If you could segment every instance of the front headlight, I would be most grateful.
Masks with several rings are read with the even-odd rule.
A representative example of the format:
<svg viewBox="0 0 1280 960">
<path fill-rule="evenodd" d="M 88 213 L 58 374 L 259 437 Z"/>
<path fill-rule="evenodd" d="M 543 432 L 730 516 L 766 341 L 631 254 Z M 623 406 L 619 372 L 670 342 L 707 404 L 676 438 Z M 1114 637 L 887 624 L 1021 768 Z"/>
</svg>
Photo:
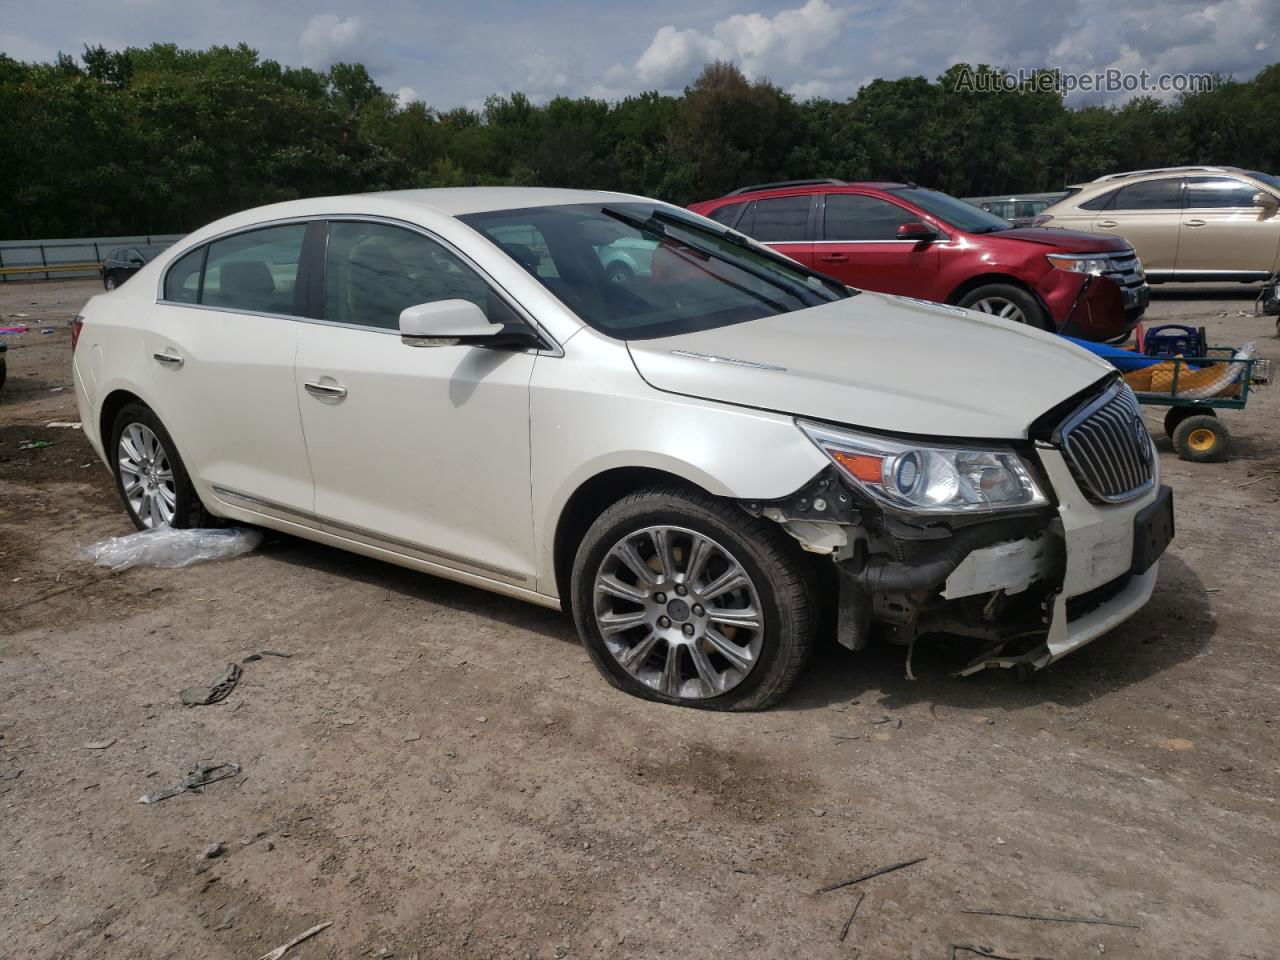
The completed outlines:
<svg viewBox="0 0 1280 960">
<path fill-rule="evenodd" d="M 1052 266 L 1065 271 L 1099 276 L 1107 272 L 1110 268 L 1110 258 L 1106 256 L 1088 255 L 1047 254 L 1046 258 Z"/>
<path fill-rule="evenodd" d="M 991 446 L 980 448 L 934 446 L 898 441 L 797 419 L 797 425 L 857 487 L 885 505 L 901 511 L 945 514 L 982 512 L 1043 506 L 1049 502 L 1018 454 L 1013 449 Z"/>
</svg>

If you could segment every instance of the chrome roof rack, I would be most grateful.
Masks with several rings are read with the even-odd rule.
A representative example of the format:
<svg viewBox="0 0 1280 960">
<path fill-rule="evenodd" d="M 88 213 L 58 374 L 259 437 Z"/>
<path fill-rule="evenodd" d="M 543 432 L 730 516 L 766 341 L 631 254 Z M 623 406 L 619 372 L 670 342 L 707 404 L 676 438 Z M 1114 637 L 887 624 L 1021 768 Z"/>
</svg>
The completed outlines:
<svg viewBox="0 0 1280 960">
<path fill-rule="evenodd" d="M 1092 182 L 1096 183 L 1136 176 L 1165 173 L 1190 172 L 1227 173 L 1231 168 L 1219 166 L 1187 165 L 1129 171 L 1110 174 L 1097 177 Z"/>
<path fill-rule="evenodd" d="M 747 193 L 780 188 L 822 185 L 847 185 L 847 181 L 831 178 L 818 178 L 772 182 L 742 187 L 730 192 L 725 196 L 735 196 Z"/>
</svg>

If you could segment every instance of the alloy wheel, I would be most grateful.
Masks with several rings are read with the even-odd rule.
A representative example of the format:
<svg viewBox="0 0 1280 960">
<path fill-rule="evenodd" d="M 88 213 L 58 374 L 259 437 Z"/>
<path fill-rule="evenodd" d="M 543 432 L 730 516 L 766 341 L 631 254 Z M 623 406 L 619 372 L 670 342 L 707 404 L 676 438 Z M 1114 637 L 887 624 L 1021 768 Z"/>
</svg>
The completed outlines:
<svg viewBox="0 0 1280 960">
<path fill-rule="evenodd" d="M 121 433 L 117 451 L 122 490 L 125 498 L 143 526 L 149 529 L 171 525 L 176 511 L 176 486 L 169 456 L 155 433 L 145 424 L 134 422 L 127 425 Z"/>
<path fill-rule="evenodd" d="M 764 633 L 764 617 L 758 591 L 744 566 L 723 545 L 691 529 L 673 526 L 649 526 L 626 535 L 611 548 L 600 565 L 593 587 L 595 623 L 612 657 L 636 680 L 657 691 L 673 698 L 703 699 L 724 694 L 744 681 L 759 660 Z"/>
<path fill-rule="evenodd" d="M 971 309 L 1020 323 L 1026 323 L 1026 319 L 1021 309 L 1011 301 L 1002 297 L 993 296 L 976 301 L 971 305 Z"/>
</svg>

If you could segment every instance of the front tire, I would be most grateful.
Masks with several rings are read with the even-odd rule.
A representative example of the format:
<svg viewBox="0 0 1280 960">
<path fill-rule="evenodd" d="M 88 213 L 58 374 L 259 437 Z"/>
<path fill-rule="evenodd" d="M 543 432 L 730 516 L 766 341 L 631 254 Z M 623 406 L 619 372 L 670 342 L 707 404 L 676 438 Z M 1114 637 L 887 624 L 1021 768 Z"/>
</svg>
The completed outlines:
<svg viewBox="0 0 1280 960">
<path fill-rule="evenodd" d="M 154 412 L 142 403 L 134 402 L 125 405 L 116 416 L 111 432 L 110 453 L 118 491 L 130 517 L 139 530 L 156 529 L 162 527 L 189 528 L 213 525 L 213 519 L 201 502 L 170 435 Z"/>
<path fill-rule="evenodd" d="M 1194 462 L 1210 462 L 1224 458 L 1230 441 L 1230 437 L 1226 427 L 1217 417 L 1202 414 L 1184 418 L 1173 431 L 1172 440 L 1175 450 L 1182 459 Z"/>
<path fill-rule="evenodd" d="M 109 292 L 115 290 L 118 284 L 115 276 L 111 274 L 104 275 L 104 288 Z"/>
<path fill-rule="evenodd" d="M 773 705 L 793 684 L 811 653 L 815 619 L 815 586 L 808 563 L 798 546 L 773 523 L 749 516 L 735 506 L 699 492 L 670 488 L 639 491 L 614 504 L 595 521 L 579 546 L 572 572 L 571 597 L 577 628 L 594 663 L 609 682 L 634 696 L 665 703 L 715 710 L 755 710 Z"/>
<path fill-rule="evenodd" d="M 1052 326 L 1046 313 L 1034 296 L 1022 288 L 1008 284 L 986 284 L 971 291 L 959 300 L 959 306 L 1044 330 L 1052 330 Z"/>
</svg>

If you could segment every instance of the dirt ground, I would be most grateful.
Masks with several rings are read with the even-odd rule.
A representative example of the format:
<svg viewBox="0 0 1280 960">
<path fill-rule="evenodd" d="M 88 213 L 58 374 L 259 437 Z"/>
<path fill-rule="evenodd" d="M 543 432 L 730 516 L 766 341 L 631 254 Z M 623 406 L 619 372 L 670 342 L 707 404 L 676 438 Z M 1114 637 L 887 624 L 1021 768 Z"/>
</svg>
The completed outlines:
<svg viewBox="0 0 1280 960">
<path fill-rule="evenodd" d="M 290 958 L 423 957 L 946 958 L 962 943 L 1016 958 L 1272 958 L 1280 955 L 1277 697 L 1280 677 L 1273 604 L 1280 598 L 1280 390 L 1266 388 L 1243 413 L 1228 413 L 1235 456 L 1215 466 L 1182 463 L 1161 437 L 1161 467 L 1176 493 L 1178 531 L 1152 604 L 1131 622 L 1023 684 L 1006 671 L 953 680 L 948 674 L 971 649 L 953 641 L 919 647 L 909 682 L 899 648 L 821 652 L 789 698 L 767 714 L 716 715 L 630 700 L 597 676 L 562 615 L 278 535 L 249 557 L 177 571 L 104 572 L 78 557 L 77 546 L 131 530 L 108 476 L 79 432 L 45 424 L 78 418 L 70 384 L 68 319 L 96 287 L 92 281 L 0 285 L 0 323 L 29 322 L 33 332 L 9 338 L 9 382 L 0 395 L 0 958 L 231 958 L 251 960 L 324 920 L 333 925 L 289 952 Z M 1257 340 L 1263 355 L 1280 359 L 1273 318 L 1251 317 L 1253 287 L 1158 288 L 1148 320 L 1204 323 L 1218 342 Z M 178 690 L 215 681 L 227 663 L 265 649 L 291 654 L 246 662 L 240 686 L 220 705 L 184 708 Z M 241 775 L 148 806 L 137 798 L 177 783 L 199 759 L 240 763 Z M 829 894 L 819 887 L 918 856 L 924 862 Z M 1011 919 L 963 913 L 973 909 L 1124 922 L 1130 926 Z M 50 448 L 19 451 L 23 440 L 51 440 Z M 840 928 L 861 902 L 845 940 Z"/>
</svg>

